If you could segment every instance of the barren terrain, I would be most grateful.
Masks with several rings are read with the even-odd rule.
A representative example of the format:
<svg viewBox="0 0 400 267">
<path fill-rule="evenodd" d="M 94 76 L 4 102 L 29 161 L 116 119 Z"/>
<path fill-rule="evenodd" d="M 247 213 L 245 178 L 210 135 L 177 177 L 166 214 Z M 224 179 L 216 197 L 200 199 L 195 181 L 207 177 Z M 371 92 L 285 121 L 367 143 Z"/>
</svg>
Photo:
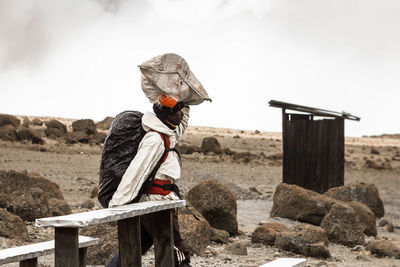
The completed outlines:
<svg viewBox="0 0 400 267">
<path fill-rule="evenodd" d="M 278 222 L 293 226 L 297 222 L 285 219 L 269 217 L 273 194 L 276 186 L 281 182 L 282 170 L 280 155 L 282 151 L 281 134 L 255 131 L 247 131 L 201 127 L 189 127 L 181 143 L 200 146 L 203 138 L 212 136 L 217 138 L 223 148 L 228 148 L 237 152 L 249 152 L 260 157 L 247 160 L 235 160 L 225 155 L 205 155 L 198 153 L 183 156 L 183 177 L 178 183 L 183 193 L 201 181 L 211 178 L 217 179 L 228 187 L 237 197 L 239 230 L 243 233 L 233 238 L 247 243 L 248 256 L 233 255 L 225 250 L 225 245 L 212 243 L 207 249 L 206 255 L 200 256 L 195 255 L 192 259 L 192 266 L 258 266 L 279 257 L 303 257 L 293 253 L 281 251 L 274 247 L 268 247 L 250 242 L 250 233 L 262 222 Z M 67 145 L 45 138 L 45 145 L 34 145 L 27 142 L 12 142 L 0 141 L 0 170 L 12 170 L 38 173 L 44 177 L 58 184 L 66 200 L 75 212 L 86 210 L 80 205 L 90 198 L 92 189 L 97 185 L 101 145 L 79 144 Z M 375 184 L 384 203 L 385 217 L 396 226 L 394 232 L 389 232 L 384 228 L 378 228 L 378 238 L 386 238 L 400 246 L 400 166 L 400 138 L 387 136 L 380 137 L 346 138 L 345 159 L 346 157 L 345 184 L 365 182 Z M 308 266 L 400 266 L 400 260 L 374 257 L 367 250 L 361 258 L 359 252 L 347 247 L 331 243 L 329 248 L 333 257 L 327 260 L 308 258 Z M 51 229 L 38 229 L 29 224 L 30 239 L 34 242 L 53 238 Z M 40 262 L 46 266 L 51 265 L 51 257 L 44 257 Z M 146 266 L 152 266 L 151 254 L 145 258 Z M 72 120 L 62 119 L 70 127 Z"/>
</svg>

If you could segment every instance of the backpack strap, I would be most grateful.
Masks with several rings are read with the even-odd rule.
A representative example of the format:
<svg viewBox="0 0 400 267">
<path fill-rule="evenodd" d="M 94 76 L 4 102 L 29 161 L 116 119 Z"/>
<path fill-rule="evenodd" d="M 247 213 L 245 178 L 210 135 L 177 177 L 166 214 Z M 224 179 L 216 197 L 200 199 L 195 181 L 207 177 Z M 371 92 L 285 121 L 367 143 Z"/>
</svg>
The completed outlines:
<svg viewBox="0 0 400 267">
<path fill-rule="evenodd" d="M 170 142 L 169 137 L 165 134 L 158 132 L 162 139 L 164 144 L 164 151 L 160 159 L 146 180 L 145 184 L 147 184 L 147 195 L 148 195 L 151 188 L 151 185 L 154 179 L 156 174 L 162 163 L 164 163 L 169 153 L 170 149 Z"/>
</svg>

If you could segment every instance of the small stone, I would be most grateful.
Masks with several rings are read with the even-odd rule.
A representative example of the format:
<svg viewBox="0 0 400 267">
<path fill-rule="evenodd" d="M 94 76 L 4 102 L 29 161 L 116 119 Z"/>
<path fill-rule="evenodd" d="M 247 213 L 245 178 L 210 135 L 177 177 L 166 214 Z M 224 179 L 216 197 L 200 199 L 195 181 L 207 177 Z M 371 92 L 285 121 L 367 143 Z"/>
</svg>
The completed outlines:
<svg viewBox="0 0 400 267">
<path fill-rule="evenodd" d="M 393 231 L 394 233 L 394 226 L 391 222 L 386 225 L 386 229 L 387 231 L 392 233 Z"/>
<path fill-rule="evenodd" d="M 234 255 L 242 255 L 246 256 L 247 254 L 247 247 L 245 243 L 243 242 L 238 241 L 231 244 L 227 245 L 225 249 L 230 252 Z"/>
<path fill-rule="evenodd" d="M 81 205 L 81 208 L 88 209 L 92 209 L 95 205 L 94 201 L 92 199 L 88 199 L 86 200 L 82 203 L 81 203 L 80 207 Z"/>
<path fill-rule="evenodd" d="M 361 245 L 356 245 L 355 247 L 351 248 L 351 251 L 364 251 L 365 250 L 363 246 Z"/>
<path fill-rule="evenodd" d="M 390 223 L 389 222 L 386 218 L 385 218 L 383 218 L 379 220 L 378 225 L 380 227 L 382 227 Z"/>
</svg>

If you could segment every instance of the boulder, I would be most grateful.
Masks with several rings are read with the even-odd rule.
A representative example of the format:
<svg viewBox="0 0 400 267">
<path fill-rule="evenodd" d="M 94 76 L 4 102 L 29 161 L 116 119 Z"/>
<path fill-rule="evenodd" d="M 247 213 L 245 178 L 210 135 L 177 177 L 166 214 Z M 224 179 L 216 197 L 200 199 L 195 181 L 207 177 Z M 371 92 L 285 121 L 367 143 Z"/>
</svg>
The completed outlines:
<svg viewBox="0 0 400 267">
<path fill-rule="evenodd" d="M 43 124 L 43 123 L 40 119 L 36 118 L 32 120 L 31 123 L 32 125 L 37 126 L 42 126 Z"/>
<path fill-rule="evenodd" d="M 215 229 L 217 228 L 210 227 L 210 241 L 211 241 L 222 244 L 228 243 L 229 239 L 229 234 L 227 231 L 223 230 Z"/>
<path fill-rule="evenodd" d="M 98 194 L 98 186 L 94 186 L 96 187 L 92 187 L 94 188 L 92 189 L 90 197 L 93 198 L 97 198 Z"/>
<path fill-rule="evenodd" d="M 23 240 L 27 240 L 28 238 L 28 233 L 27 228 L 25 224 L 21 218 L 5 210 L 0 208 L 0 236 L 2 237 L 11 238 L 15 238 Z"/>
<path fill-rule="evenodd" d="M 232 149 L 227 148 L 223 148 L 225 149 L 222 149 L 222 152 L 223 154 L 232 156 L 232 155 L 236 154 L 236 152 L 231 150 Z"/>
<path fill-rule="evenodd" d="M 261 243 L 267 246 L 272 246 L 275 244 L 276 238 L 281 232 L 289 230 L 287 229 L 289 228 L 282 224 L 276 223 L 263 223 L 255 229 L 251 236 L 251 242 L 256 243 Z"/>
<path fill-rule="evenodd" d="M 28 117 L 24 117 L 23 120 L 22 127 L 24 127 L 29 128 L 29 127 L 31 124 L 31 122 Z"/>
<path fill-rule="evenodd" d="M 16 116 L 4 114 L 0 114 L 0 127 L 8 125 L 10 125 L 14 128 L 17 128 L 20 124 L 21 123 L 19 119 Z"/>
<path fill-rule="evenodd" d="M 251 152 L 242 152 L 238 153 L 234 153 L 233 156 L 233 160 L 237 162 L 240 162 L 247 163 L 254 160 L 259 158 L 258 155 L 250 153 Z"/>
<path fill-rule="evenodd" d="M 53 198 L 48 199 L 47 203 L 48 207 L 48 215 L 49 213 L 51 217 L 64 215 L 69 214 L 71 213 L 71 209 L 64 199 L 56 198 L 53 197 Z"/>
<path fill-rule="evenodd" d="M 53 120 L 55 119 L 45 122 L 45 124 L 48 130 L 49 129 L 56 129 L 60 130 L 63 134 L 67 132 L 67 128 L 66 125 L 65 125 L 57 120 Z"/>
<path fill-rule="evenodd" d="M 0 126 L 0 138 L 1 140 L 10 141 L 17 141 L 18 138 L 14 126 L 10 125 Z"/>
<path fill-rule="evenodd" d="M 86 260 L 88 265 L 101 265 L 103 266 L 108 263 L 111 259 L 118 251 L 118 235 L 117 226 L 115 222 L 114 223 L 102 224 L 95 225 L 83 228 L 80 230 L 80 234 L 82 235 L 99 238 L 99 244 L 89 247 L 87 251 L 87 255 Z"/>
<path fill-rule="evenodd" d="M 94 138 L 98 144 L 103 144 L 107 136 L 107 134 L 102 132 L 98 132 L 94 134 Z"/>
<path fill-rule="evenodd" d="M 107 117 L 101 121 L 96 123 L 97 128 L 103 130 L 109 130 L 110 127 L 112 122 L 115 119 L 112 117 Z"/>
<path fill-rule="evenodd" d="M 29 128 L 24 127 L 16 130 L 16 135 L 17 133 L 18 140 L 26 140 L 30 141 L 34 144 L 44 144 L 44 142 L 42 138 L 41 137 L 40 133 L 39 133 L 36 131 Z"/>
<path fill-rule="evenodd" d="M 225 251 L 227 251 L 231 253 L 233 255 L 238 255 L 247 256 L 247 244 L 244 242 L 240 241 L 236 241 L 235 243 L 229 244 L 225 247 Z"/>
<path fill-rule="evenodd" d="M 332 205 L 338 202 L 334 199 L 310 190 L 308 190 L 296 185 L 281 183 L 276 188 L 273 198 L 273 205 L 270 214 L 271 217 L 280 217 L 292 219 L 316 225 L 319 225 L 324 217 L 329 211 Z"/>
<path fill-rule="evenodd" d="M 176 148 L 181 154 L 192 154 L 196 152 L 198 152 L 200 151 L 199 147 L 191 145 L 183 144 L 179 145 L 177 145 Z"/>
<path fill-rule="evenodd" d="M 203 139 L 201 147 L 201 151 L 203 154 L 207 154 L 208 152 L 212 152 L 216 154 L 220 154 L 222 153 L 222 149 L 221 146 L 216 138 L 212 137 L 208 137 Z"/>
<path fill-rule="evenodd" d="M 95 134 L 97 131 L 96 125 L 95 124 L 93 120 L 89 119 L 80 119 L 82 120 L 77 120 L 72 123 L 72 127 L 74 132 L 81 131 L 79 132 L 83 132 L 89 135 Z"/>
<path fill-rule="evenodd" d="M 342 203 L 337 203 L 332 206 L 328 214 L 324 218 L 321 223 L 321 227 L 326 230 L 328 237 L 330 241 L 352 247 L 364 243 L 364 233 L 363 235 L 364 227 L 360 223 L 357 215 L 353 209 L 349 205 Z"/>
<path fill-rule="evenodd" d="M 332 188 L 323 194 L 339 200 L 347 202 L 352 201 L 357 201 L 363 203 L 369 207 L 374 213 L 377 218 L 380 218 L 384 216 L 384 208 L 382 200 L 379 196 L 379 192 L 374 184 L 358 183 L 360 184 L 354 184 L 337 187 Z"/>
<path fill-rule="evenodd" d="M 46 130 L 45 128 L 45 133 L 47 137 L 53 139 L 57 139 L 59 137 L 65 136 L 63 135 L 66 133 L 61 130 L 57 128 L 47 128 Z"/>
<path fill-rule="evenodd" d="M 202 182 L 193 187 L 187 194 L 186 198 L 189 203 L 204 216 L 211 226 L 218 229 L 227 231 L 232 235 L 236 235 L 238 230 L 237 215 L 237 207 L 235 198 L 232 192 L 219 182 L 213 179 Z"/>
<path fill-rule="evenodd" d="M 352 207 L 358 217 L 358 219 L 360 223 L 364 229 L 364 234 L 368 235 L 369 236 L 377 236 L 376 218 L 374 214 L 370 209 L 369 207 L 362 203 L 360 202 L 352 201 L 347 203 L 348 204 Z"/>
<path fill-rule="evenodd" d="M 4 186 L 0 188 L 0 196 L 4 198 L 0 200 L 0 207 L 5 208 L 9 211 L 19 216 L 25 220 L 32 221 L 38 218 L 62 215 L 71 213 L 71 209 L 64 199 L 58 185 L 43 178 L 40 175 L 23 173 L 12 171 L 0 171 L 0 181 Z"/>
<path fill-rule="evenodd" d="M 302 225 L 295 226 L 289 229 L 290 230 L 283 231 L 276 237 L 275 246 L 281 249 L 289 251 L 303 255 L 309 257 L 323 258 L 327 258 L 331 256 L 329 251 L 328 244 L 328 240 L 326 231 L 320 227 L 307 224 L 300 224 Z"/>
<path fill-rule="evenodd" d="M 178 220 L 180 228 L 180 233 L 184 244 L 186 248 L 192 255 L 195 254 L 200 256 L 204 255 L 206 249 L 210 242 L 210 226 L 207 221 L 201 220 L 196 219 L 193 215 L 187 214 L 178 215 Z"/>
<path fill-rule="evenodd" d="M 391 242 L 387 240 L 372 240 L 367 243 L 367 244 L 366 248 L 373 254 L 377 256 L 378 257 L 394 257 L 392 258 L 400 259 L 400 250 L 396 245 Z"/>
<path fill-rule="evenodd" d="M 384 226 L 389 224 L 389 221 L 385 218 L 381 218 L 378 223 L 379 228 L 380 227 L 384 227 Z"/>
<path fill-rule="evenodd" d="M 80 131 L 76 131 L 74 132 L 67 132 L 64 137 L 66 141 L 67 144 L 84 143 L 89 143 L 90 137 L 89 135 L 84 132 Z"/>
</svg>

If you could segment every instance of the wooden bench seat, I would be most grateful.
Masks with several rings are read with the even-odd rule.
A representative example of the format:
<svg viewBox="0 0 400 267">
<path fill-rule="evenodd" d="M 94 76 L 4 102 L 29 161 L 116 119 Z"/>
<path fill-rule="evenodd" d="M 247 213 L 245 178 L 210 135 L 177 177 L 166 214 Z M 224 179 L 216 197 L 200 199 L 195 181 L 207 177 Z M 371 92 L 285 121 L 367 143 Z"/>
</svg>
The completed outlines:
<svg viewBox="0 0 400 267">
<path fill-rule="evenodd" d="M 179 207 L 184 207 L 187 203 L 183 200 L 168 200 L 164 201 L 155 201 L 143 202 L 111 208 L 91 211 L 55 217 L 36 219 L 35 225 L 39 227 L 55 227 L 55 267 L 78 267 L 79 255 L 77 240 L 79 228 L 92 225 L 117 221 L 118 225 L 118 230 L 119 250 L 122 266 L 141 266 L 141 248 L 140 225 L 140 216 L 150 214 L 147 216 L 154 216 L 153 222 L 164 221 L 159 227 L 155 227 L 154 238 L 155 262 L 155 266 L 173 266 L 174 259 L 173 254 L 172 210 Z"/>
<path fill-rule="evenodd" d="M 272 261 L 268 263 L 261 266 L 259 267 L 305 267 L 306 265 L 306 259 L 302 258 L 279 258 L 277 259 Z"/>
<path fill-rule="evenodd" d="M 16 262 L 20 262 L 20 266 L 29 267 L 33 266 L 37 266 L 37 258 L 41 256 L 49 255 L 54 253 L 54 245 L 55 243 L 53 239 L 52 241 L 49 241 L 32 244 L 11 248 L 0 250 L 0 265 L 8 263 Z M 98 244 L 98 238 L 94 238 L 85 236 L 79 236 L 79 248 L 82 255 L 86 254 L 86 248 L 90 246 Z M 80 266 L 84 266 L 84 262 L 80 262 Z"/>
</svg>

